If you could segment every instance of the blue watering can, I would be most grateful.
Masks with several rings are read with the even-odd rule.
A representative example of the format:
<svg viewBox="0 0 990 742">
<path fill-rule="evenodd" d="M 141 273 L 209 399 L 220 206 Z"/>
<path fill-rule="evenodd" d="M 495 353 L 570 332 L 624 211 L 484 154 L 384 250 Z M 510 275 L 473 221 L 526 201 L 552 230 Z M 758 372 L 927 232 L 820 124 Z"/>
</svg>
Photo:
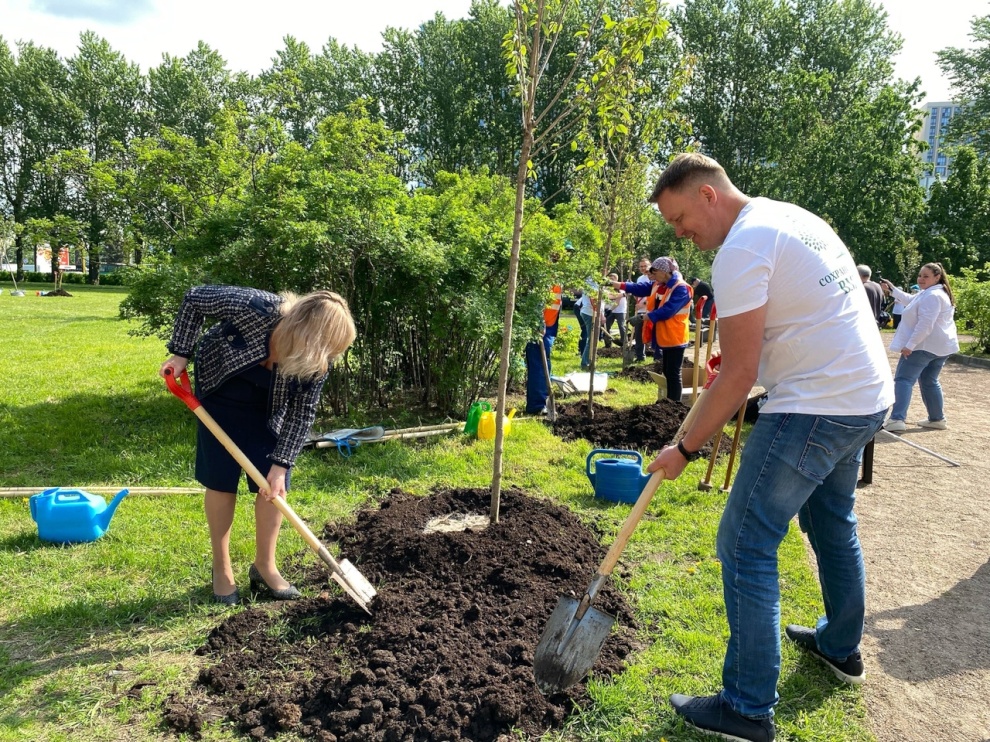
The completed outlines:
<svg viewBox="0 0 990 742">
<path fill-rule="evenodd" d="M 117 493 L 109 504 L 101 497 L 77 489 L 56 487 L 44 491 L 31 497 L 29 501 L 31 516 L 38 526 L 39 536 L 42 540 L 57 543 L 89 542 L 100 538 L 107 530 L 111 519 L 117 507 L 130 490 L 124 489 Z"/>
<path fill-rule="evenodd" d="M 635 451 L 604 449 L 595 449 L 589 453 L 586 463 L 586 473 L 594 489 L 596 497 L 615 502 L 635 503 L 651 475 L 642 473 L 642 455 Z M 607 458 L 597 459 L 595 472 L 591 471 L 593 457 L 601 454 L 606 454 L 635 457 L 635 461 Z"/>
</svg>

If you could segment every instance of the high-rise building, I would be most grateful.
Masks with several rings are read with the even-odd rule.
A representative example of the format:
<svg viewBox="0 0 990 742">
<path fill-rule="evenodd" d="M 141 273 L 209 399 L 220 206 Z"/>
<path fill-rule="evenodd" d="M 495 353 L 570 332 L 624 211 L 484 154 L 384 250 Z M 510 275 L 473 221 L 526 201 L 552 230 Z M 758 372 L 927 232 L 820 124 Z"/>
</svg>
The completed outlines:
<svg viewBox="0 0 990 742">
<path fill-rule="evenodd" d="M 961 107 L 960 103 L 949 101 L 926 102 L 923 107 L 924 122 L 922 127 L 916 134 L 917 138 L 927 143 L 929 148 L 921 154 L 925 170 L 921 178 L 921 184 L 928 190 L 936 178 L 943 181 L 948 177 L 951 166 L 951 159 L 944 150 L 944 132 L 953 116 L 960 112 Z"/>
</svg>

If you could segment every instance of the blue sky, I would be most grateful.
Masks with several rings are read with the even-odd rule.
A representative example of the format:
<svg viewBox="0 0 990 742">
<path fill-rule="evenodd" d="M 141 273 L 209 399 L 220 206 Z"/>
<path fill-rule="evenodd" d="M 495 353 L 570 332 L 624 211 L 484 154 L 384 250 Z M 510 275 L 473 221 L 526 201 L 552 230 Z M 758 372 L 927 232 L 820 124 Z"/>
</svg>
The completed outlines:
<svg viewBox="0 0 990 742">
<path fill-rule="evenodd" d="M 82 30 L 93 30 L 145 70 L 160 63 L 163 52 L 184 57 L 201 39 L 221 53 L 233 69 L 256 73 L 268 66 L 285 35 L 292 35 L 317 50 L 332 36 L 342 43 L 370 51 L 380 48 L 381 32 L 388 26 L 413 29 L 440 11 L 449 18 L 464 17 L 469 10 L 471 0 L 281 0 L 273 3 L 256 0 L 0 0 L 0 34 L 9 44 L 23 39 L 54 48 L 64 57 L 73 54 Z M 947 100 L 951 88 L 936 65 L 935 52 L 948 46 L 969 47 L 970 18 L 990 13 L 990 0 L 941 0 L 927 6 L 933 12 L 921 12 L 925 6 L 908 0 L 882 0 L 889 16 L 889 25 L 905 39 L 904 50 L 895 61 L 896 74 L 906 79 L 921 76 L 928 100 Z"/>
</svg>

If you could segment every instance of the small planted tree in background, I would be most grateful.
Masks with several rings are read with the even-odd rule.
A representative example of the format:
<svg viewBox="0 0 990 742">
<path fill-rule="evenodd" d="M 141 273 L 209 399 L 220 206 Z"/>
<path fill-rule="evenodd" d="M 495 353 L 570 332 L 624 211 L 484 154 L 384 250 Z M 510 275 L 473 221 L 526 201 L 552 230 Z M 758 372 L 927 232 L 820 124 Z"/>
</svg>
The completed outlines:
<svg viewBox="0 0 990 742">
<path fill-rule="evenodd" d="M 613 60 L 633 55 L 635 63 L 618 68 L 615 74 L 622 77 L 598 96 L 579 97 L 579 101 L 589 107 L 583 118 L 584 126 L 570 146 L 586 153 L 585 161 L 579 167 L 578 191 L 584 205 L 603 232 L 602 275 L 608 274 L 615 251 L 628 258 L 628 246 L 639 227 L 647 208 L 644 202 L 653 155 L 661 148 L 660 139 L 674 132 L 686 134 L 688 127 L 682 116 L 674 112 L 673 106 L 688 79 L 689 68 L 677 59 L 677 49 L 667 43 L 666 76 L 655 75 L 657 63 L 644 64 L 646 48 L 655 41 L 664 40 L 670 24 L 653 13 L 649 15 L 628 17 L 605 25 L 605 46 L 594 55 L 602 66 L 609 67 Z M 592 380 L 596 370 L 598 338 L 600 334 L 601 312 L 596 310 L 590 337 L 589 370 Z M 594 382 L 589 385 L 587 414 L 593 418 Z M 598 304 L 603 303 L 605 283 L 598 290 Z M 624 360 L 626 342 L 622 338 Z"/>
<path fill-rule="evenodd" d="M 61 249 L 65 248 L 74 249 L 84 242 L 85 224 L 61 213 L 52 218 L 29 219 L 26 224 L 26 231 L 36 250 L 43 245 L 49 245 L 51 253 L 51 266 L 54 288 L 56 292 L 61 288 L 63 273 L 59 260 Z"/>
<path fill-rule="evenodd" d="M 521 138 L 516 175 L 516 195 L 495 416 L 496 428 L 490 520 L 498 522 L 504 439 L 503 419 L 510 358 L 525 197 L 528 182 L 535 174 L 534 160 L 551 155 L 562 146 L 567 146 L 583 128 L 589 111 L 616 105 L 634 92 L 629 86 L 635 79 L 632 69 L 643 61 L 644 51 L 657 37 L 662 28 L 661 7 L 655 0 L 594 3 L 574 33 L 565 31 L 569 23 L 585 6 L 570 0 L 514 0 L 514 26 L 505 37 L 503 48 L 507 61 L 506 69 L 521 103 Z M 576 42 L 568 71 L 558 89 L 546 92 L 541 84 L 557 48 L 570 40 L 569 32 Z"/>
</svg>

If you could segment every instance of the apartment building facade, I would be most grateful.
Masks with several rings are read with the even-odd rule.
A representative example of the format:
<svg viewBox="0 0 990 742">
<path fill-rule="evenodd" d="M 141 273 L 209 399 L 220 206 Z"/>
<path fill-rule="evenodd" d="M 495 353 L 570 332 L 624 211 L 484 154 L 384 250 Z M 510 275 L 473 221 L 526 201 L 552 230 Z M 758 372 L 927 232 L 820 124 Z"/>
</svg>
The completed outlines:
<svg viewBox="0 0 990 742">
<path fill-rule="evenodd" d="M 961 103 L 950 101 L 939 101 L 935 102 L 926 102 L 923 107 L 924 124 L 915 136 L 928 144 L 928 149 L 921 154 L 925 170 L 921 178 L 921 184 L 928 190 L 936 179 L 944 181 L 948 177 L 951 167 L 951 158 L 944 150 L 943 134 L 953 116 L 961 111 Z"/>
</svg>

